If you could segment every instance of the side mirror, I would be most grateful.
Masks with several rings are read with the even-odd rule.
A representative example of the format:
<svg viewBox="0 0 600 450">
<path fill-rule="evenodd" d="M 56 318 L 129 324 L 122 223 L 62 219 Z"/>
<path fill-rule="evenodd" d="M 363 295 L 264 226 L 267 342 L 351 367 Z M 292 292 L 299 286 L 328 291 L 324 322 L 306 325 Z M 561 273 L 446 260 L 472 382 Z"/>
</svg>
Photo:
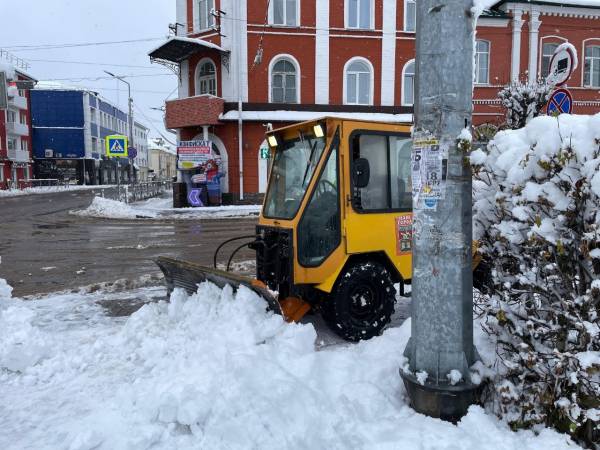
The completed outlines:
<svg viewBox="0 0 600 450">
<path fill-rule="evenodd" d="M 370 175 L 370 168 L 369 161 L 364 158 L 359 158 L 354 161 L 353 166 L 353 183 L 356 188 L 362 188 L 366 187 L 369 183 Z"/>
</svg>

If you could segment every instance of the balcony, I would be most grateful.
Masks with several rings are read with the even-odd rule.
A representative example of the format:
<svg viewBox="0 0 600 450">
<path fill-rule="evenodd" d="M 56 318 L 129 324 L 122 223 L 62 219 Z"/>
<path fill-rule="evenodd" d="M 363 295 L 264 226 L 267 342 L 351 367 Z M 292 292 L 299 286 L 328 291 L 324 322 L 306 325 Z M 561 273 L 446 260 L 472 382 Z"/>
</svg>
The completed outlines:
<svg viewBox="0 0 600 450">
<path fill-rule="evenodd" d="M 12 97 L 9 97 L 9 105 L 17 108 L 22 110 L 26 110 L 27 108 L 27 98 L 23 96 L 21 96 L 17 94 Z"/>
<path fill-rule="evenodd" d="M 16 135 L 21 136 L 29 136 L 29 128 L 27 124 L 24 124 L 16 122 L 7 122 L 6 125 L 6 130 L 8 134 Z"/>
<path fill-rule="evenodd" d="M 12 149 L 8 149 L 7 153 L 8 159 L 13 161 L 16 162 L 27 162 L 30 160 L 29 156 L 29 152 L 25 150 Z"/>
<path fill-rule="evenodd" d="M 174 129 L 196 126 L 209 125 L 216 125 L 220 123 L 219 116 L 223 113 L 224 107 L 224 99 L 209 95 L 201 95 L 193 97 L 168 101 L 166 103 L 166 124 L 167 128 Z"/>
</svg>

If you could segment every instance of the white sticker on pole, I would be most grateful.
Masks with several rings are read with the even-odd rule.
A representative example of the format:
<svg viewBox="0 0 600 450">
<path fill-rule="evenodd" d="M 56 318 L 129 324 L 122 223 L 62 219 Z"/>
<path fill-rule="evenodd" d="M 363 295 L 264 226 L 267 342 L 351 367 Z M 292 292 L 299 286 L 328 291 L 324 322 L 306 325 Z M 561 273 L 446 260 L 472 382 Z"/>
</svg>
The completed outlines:
<svg viewBox="0 0 600 450">
<path fill-rule="evenodd" d="M 437 202 L 445 197 L 446 176 L 448 151 L 446 147 L 441 146 L 438 139 L 427 137 L 428 138 L 414 140 L 412 156 L 412 167 L 413 207 L 416 209 L 431 209 L 435 210 L 437 206 Z"/>
<path fill-rule="evenodd" d="M 578 65 L 576 49 L 571 43 L 564 43 L 558 46 L 553 55 L 550 62 L 549 73 L 547 79 L 548 83 L 555 86 L 560 86 L 566 83 Z"/>
</svg>

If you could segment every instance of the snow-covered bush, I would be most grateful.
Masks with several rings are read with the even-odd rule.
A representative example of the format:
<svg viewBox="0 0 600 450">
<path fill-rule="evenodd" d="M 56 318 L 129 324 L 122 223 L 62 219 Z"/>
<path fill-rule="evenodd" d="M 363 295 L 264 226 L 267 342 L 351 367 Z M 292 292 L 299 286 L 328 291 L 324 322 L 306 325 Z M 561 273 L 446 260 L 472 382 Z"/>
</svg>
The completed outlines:
<svg viewBox="0 0 600 450">
<path fill-rule="evenodd" d="M 554 87 L 541 79 L 533 83 L 515 81 L 504 87 L 498 94 L 503 106 L 506 108 L 506 127 L 513 129 L 518 129 L 524 127 L 528 121 L 540 115 L 541 111 L 547 103 Z"/>
<path fill-rule="evenodd" d="M 533 119 L 523 129 L 500 131 L 488 145 L 487 151 L 477 150 L 470 156 L 474 171 L 474 233 L 492 270 L 488 295 L 479 300 L 486 330 L 497 342 L 498 377 L 493 383 L 493 409 L 515 428 L 526 428 L 544 424 L 570 434 L 580 441 L 589 443 L 598 438 L 600 427 L 600 114 L 593 116 L 544 116 Z"/>
</svg>

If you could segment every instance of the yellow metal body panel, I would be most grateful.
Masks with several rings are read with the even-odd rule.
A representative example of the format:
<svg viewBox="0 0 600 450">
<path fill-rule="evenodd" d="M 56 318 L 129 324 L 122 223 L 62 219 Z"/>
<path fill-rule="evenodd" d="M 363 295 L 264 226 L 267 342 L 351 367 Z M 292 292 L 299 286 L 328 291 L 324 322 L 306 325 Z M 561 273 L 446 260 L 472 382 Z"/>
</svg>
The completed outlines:
<svg viewBox="0 0 600 450">
<path fill-rule="evenodd" d="M 350 255 L 377 252 L 384 252 L 395 266 L 403 279 L 411 279 L 411 256 L 409 250 L 400 251 L 398 237 L 398 224 L 410 218 L 411 212 L 393 212 L 360 214 L 353 210 L 351 203 L 350 163 L 351 159 L 350 136 L 356 130 L 410 134 L 410 124 L 395 124 L 327 118 L 318 120 L 294 125 L 273 131 L 285 139 L 292 138 L 301 130 L 310 130 L 317 122 L 326 123 L 327 137 L 327 146 L 314 173 L 296 216 L 290 220 L 271 219 L 263 216 L 262 211 L 259 220 L 260 225 L 292 229 L 294 238 L 294 250 L 293 275 L 295 284 L 310 284 L 325 292 L 330 292 Z M 310 199 L 311 194 L 317 183 L 318 176 L 325 165 L 330 152 L 330 144 L 338 128 L 340 132 L 340 140 L 338 153 L 339 193 L 342 234 L 340 244 L 325 260 L 320 266 L 308 268 L 298 264 L 298 245 L 297 226 Z"/>
</svg>

